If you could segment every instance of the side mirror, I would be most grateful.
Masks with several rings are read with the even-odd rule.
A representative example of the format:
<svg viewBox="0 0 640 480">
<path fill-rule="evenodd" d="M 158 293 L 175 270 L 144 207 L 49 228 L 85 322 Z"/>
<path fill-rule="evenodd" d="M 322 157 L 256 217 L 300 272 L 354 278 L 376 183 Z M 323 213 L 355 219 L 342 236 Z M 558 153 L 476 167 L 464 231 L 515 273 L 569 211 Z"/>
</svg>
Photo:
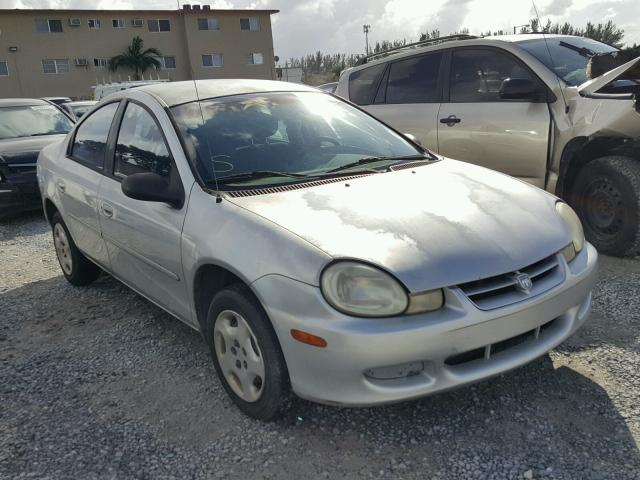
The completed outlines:
<svg viewBox="0 0 640 480">
<path fill-rule="evenodd" d="M 412 142 L 420 146 L 422 146 L 422 144 L 420 140 L 414 135 L 410 133 L 403 133 L 404 136 Z"/>
<path fill-rule="evenodd" d="M 184 203 L 184 194 L 183 189 L 179 186 L 173 186 L 165 178 L 155 173 L 145 172 L 128 175 L 123 181 L 121 185 L 122 190 L 125 195 L 133 199 L 145 201 L 166 203 L 176 208 L 181 208 Z"/>
<path fill-rule="evenodd" d="M 529 100 L 534 101 L 539 98 L 539 92 L 536 84 L 529 79 L 515 78 L 505 78 L 502 83 L 499 92 L 500 98 L 507 100 Z"/>
</svg>

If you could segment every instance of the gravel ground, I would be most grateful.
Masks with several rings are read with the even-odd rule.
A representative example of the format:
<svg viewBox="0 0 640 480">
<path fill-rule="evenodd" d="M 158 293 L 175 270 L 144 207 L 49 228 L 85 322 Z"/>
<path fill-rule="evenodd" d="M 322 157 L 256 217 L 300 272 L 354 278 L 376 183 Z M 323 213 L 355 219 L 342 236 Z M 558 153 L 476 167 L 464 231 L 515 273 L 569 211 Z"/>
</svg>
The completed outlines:
<svg viewBox="0 0 640 480">
<path fill-rule="evenodd" d="M 285 418 L 267 425 L 244 417 L 224 394 L 199 335 L 106 275 L 88 289 L 71 287 L 61 276 L 45 221 L 37 214 L 0 225 L 0 478 L 196 478 L 331 478 L 458 479 L 463 478 L 640 479 L 640 260 L 603 258 L 592 318 L 583 330 L 549 355 L 511 373 L 477 385 L 410 403 L 371 409 L 337 409 L 296 400 Z"/>
</svg>

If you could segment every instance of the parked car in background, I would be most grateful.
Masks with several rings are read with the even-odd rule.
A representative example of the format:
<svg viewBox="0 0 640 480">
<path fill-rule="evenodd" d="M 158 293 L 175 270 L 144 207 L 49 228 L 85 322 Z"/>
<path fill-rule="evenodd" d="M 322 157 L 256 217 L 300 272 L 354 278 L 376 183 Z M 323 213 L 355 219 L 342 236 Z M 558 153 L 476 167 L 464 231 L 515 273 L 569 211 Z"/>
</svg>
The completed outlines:
<svg viewBox="0 0 640 480">
<path fill-rule="evenodd" d="M 263 421 L 274 418 L 290 390 L 305 398 L 333 405 L 372 405 L 411 399 L 484 379 L 521 365 L 547 352 L 576 331 L 589 316 L 597 259 L 595 248 L 585 242 L 579 219 L 567 204 L 544 191 L 499 173 L 433 155 L 369 115 L 338 98 L 299 84 L 253 80 L 207 80 L 150 85 L 113 94 L 78 123 L 65 140 L 43 149 L 37 166 L 45 212 L 52 226 L 54 243 L 63 274 L 73 285 L 85 285 L 96 279 L 102 268 L 204 335 L 222 385 L 241 410 Z"/>
<path fill-rule="evenodd" d="M 317 88 L 328 93 L 334 93 L 337 87 L 338 83 L 339 82 L 330 82 L 332 83 L 328 83 L 320 85 Z"/>
<path fill-rule="evenodd" d="M 43 97 L 42 99 L 55 104 L 57 105 L 61 105 L 72 101 L 71 98 L 67 97 Z"/>
<path fill-rule="evenodd" d="M 80 118 L 95 105 L 98 101 L 73 101 L 71 102 L 67 102 L 60 105 L 62 109 L 63 109 L 77 120 Z"/>
<path fill-rule="evenodd" d="M 413 44 L 364 58 L 363 64 L 342 72 L 336 92 L 401 131 L 413 134 L 425 145 L 443 155 L 498 170 L 529 182 L 565 198 L 577 211 L 583 222 L 587 237 L 601 252 L 618 255 L 640 254 L 640 112 L 635 97 L 640 87 L 639 58 L 593 79 L 588 78 L 592 59 L 610 56 L 612 60 L 623 58 L 616 48 L 590 39 L 575 36 L 530 34 L 482 38 L 460 35 Z"/>
<path fill-rule="evenodd" d="M 45 146 L 53 142 L 62 140 L 72 127 L 73 121 L 57 107 L 42 99 L 0 99 L 0 219 L 22 211 L 41 208 L 41 201 L 36 176 L 36 163 L 39 152 Z"/>
</svg>

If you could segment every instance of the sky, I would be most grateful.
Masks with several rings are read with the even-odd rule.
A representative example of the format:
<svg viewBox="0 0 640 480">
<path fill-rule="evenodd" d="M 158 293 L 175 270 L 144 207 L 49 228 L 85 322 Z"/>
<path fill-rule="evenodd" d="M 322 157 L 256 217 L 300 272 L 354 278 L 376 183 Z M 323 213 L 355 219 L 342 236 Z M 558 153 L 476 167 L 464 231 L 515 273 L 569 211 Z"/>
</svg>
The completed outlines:
<svg viewBox="0 0 640 480">
<path fill-rule="evenodd" d="M 325 53 L 364 53 L 365 41 L 362 26 L 370 23 L 369 43 L 374 45 L 376 41 L 400 39 L 417 40 L 421 32 L 437 29 L 444 35 L 467 27 L 472 34 L 490 30 L 513 30 L 513 26 L 525 24 L 535 16 L 532 0 L 215 0 L 210 2 L 213 8 L 244 8 L 277 9 L 281 12 L 272 16 L 275 53 L 283 60 L 321 50 Z M 555 22 L 567 21 L 581 27 L 588 21 L 599 23 L 610 19 L 625 30 L 625 41 L 630 44 L 640 43 L 640 0 L 536 0 L 536 6 L 543 25 L 548 18 Z M 0 8 L 96 8 L 169 9 L 177 8 L 177 0 L 0 0 Z M 183 2 L 194 4 L 198 1 Z"/>
</svg>

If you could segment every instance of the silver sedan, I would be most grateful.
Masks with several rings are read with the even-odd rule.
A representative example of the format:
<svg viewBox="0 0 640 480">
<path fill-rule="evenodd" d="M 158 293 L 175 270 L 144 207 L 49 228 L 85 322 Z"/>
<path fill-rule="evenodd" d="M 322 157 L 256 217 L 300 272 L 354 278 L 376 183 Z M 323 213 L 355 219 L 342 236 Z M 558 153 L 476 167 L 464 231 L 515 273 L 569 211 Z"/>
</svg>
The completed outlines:
<svg viewBox="0 0 640 480">
<path fill-rule="evenodd" d="M 584 239 L 580 222 L 569 206 L 544 191 L 487 169 L 436 156 L 347 102 L 304 85 L 249 80 L 212 80 L 151 85 L 110 95 L 85 115 L 64 141 L 45 148 L 38 159 L 38 177 L 46 214 L 52 226 L 55 246 L 64 276 L 74 285 L 88 285 L 104 270 L 201 333 L 210 348 L 217 375 L 234 402 L 248 415 L 265 420 L 275 418 L 291 390 L 301 397 L 328 404 L 356 406 L 402 401 L 482 380 L 522 365 L 552 349 L 578 329 L 589 316 L 598 254 Z"/>
</svg>

